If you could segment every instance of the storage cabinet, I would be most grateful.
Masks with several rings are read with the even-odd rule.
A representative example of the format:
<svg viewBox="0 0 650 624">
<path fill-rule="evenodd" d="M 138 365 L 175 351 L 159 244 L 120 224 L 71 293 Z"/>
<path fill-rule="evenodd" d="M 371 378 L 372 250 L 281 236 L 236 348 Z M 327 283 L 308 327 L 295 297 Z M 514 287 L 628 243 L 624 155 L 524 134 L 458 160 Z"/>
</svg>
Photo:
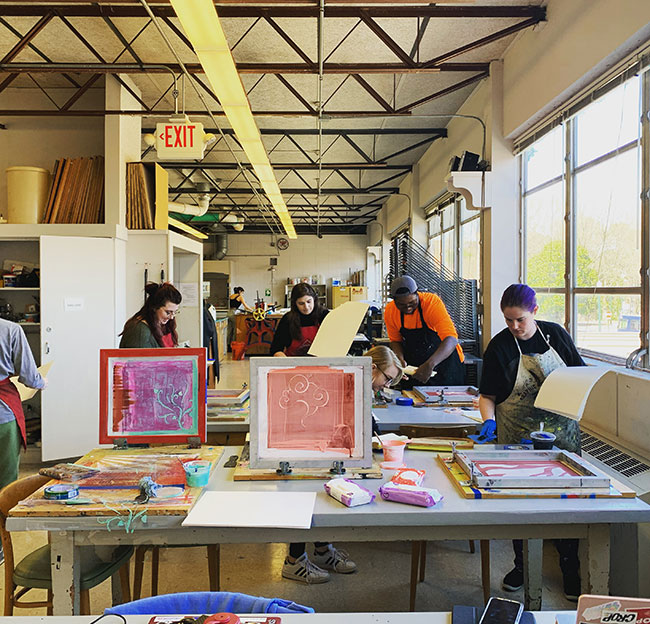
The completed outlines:
<svg viewBox="0 0 650 624">
<path fill-rule="evenodd" d="M 330 306 L 332 309 L 349 301 L 365 301 L 367 298 L 367 287 L 363 286 L 334 286 L 331 290 L 331 299 Z"/>
<path fill-rule="evenodd" d="M 54 363 L 49 373 L 47 389 L 30 401 L 27 411 L 28 420 L 33 420 L 40 408 L 40 421 L 43 461 L 82 455 L 97 444 L 99 399 L 98 382 L 99 348 L 115 348 L 117 339 L 115 322 L 117 293 L 124 288 L 123 281 L 115 268 L 124 264 L 117 259 L 124 254 L 124 242 L 116 239 L 73 236 L 44 236 L 20 239 L 2 238 L 0 233 L 0 259 L 29 261 L 40 266 L 40 289 L 0 289 L 0 299 L 7 301 L 17 310 L 38 297 L 40 304 L 40 324 L 23 324 L 37 364 Z M 32 423 L 32 429 L 39 423 Z"/>
</svg>

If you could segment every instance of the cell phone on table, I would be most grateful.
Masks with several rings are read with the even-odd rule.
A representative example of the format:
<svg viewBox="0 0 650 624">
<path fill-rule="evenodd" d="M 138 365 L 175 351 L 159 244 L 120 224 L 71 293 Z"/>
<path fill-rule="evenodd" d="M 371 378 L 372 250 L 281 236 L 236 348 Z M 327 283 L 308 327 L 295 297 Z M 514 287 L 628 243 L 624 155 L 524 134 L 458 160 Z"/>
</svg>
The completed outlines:
<svg viewBox="0 0 650 624">
<path fill-rule="evenodd" d="M 491 597 L 488 602 L 479 620 L 479 624 L 518 624 L 523 612 L 523 604 L 516 601 L 495 597 Z"/>
</svg>

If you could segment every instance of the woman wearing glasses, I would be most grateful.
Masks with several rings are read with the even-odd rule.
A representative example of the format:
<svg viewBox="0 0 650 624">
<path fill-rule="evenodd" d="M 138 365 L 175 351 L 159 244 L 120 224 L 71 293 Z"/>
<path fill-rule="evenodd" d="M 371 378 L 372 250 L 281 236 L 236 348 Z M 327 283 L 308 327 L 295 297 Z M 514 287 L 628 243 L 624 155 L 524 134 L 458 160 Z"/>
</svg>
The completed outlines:
<svg viewBox="0 0 650 624">
<path fill-rule="evenodd" d="M 182 295 L 171 283 L 158 284 L 154 283 L 148 283 L 145 288 L 146 298 L 144 305 L 138 312 L 127 321 L 121 334 L 119 348 L 170 348 L 178 346 L 178 340 L 175 317 L 179 312 L 179 306 L 182 300 Z"/>
<path fill-rule="evenodd" d="M 372 390 L 376 393 L 384 388 L 395 385 L 402 379 L 403 373 L 403 368 L 395 352 L 387 346 L 380 345 L 371 348 L 363 355 L 372 359 Z"/>
</svg>

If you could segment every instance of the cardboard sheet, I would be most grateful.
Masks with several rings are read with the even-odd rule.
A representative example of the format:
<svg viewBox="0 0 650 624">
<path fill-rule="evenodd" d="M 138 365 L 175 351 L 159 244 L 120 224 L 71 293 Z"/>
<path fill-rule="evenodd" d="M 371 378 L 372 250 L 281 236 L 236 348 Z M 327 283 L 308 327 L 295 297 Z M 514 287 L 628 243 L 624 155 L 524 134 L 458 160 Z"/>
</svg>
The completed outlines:
<svg viewBox="0 0 650 624">
<path fill-rule="evenodd" d="M 11 377 L 11 380 L 19 391 L 20 397 L 22 402 L 32 398 L 39 390 L 28 387 L 18 381 L 18 377 Z M 54 361 L 50 361 L 37 369 L 43 378 L 46 378 L 49 371 Z"/>
<path fill-rule="evenodd" d="M 534 404 L 538 408 L 546 410 L 579 421 L 582 417 L 589 394 L 598 381 L 611 370 L 604 367 L 587 366 L 583 367 L 564 367 L 554 370 L 545 380 L 541 386 Z"/>
<path fill-rule="evenodd" d="M 358 302 L 347 302 L 331 311 L 325 318 L 308 352 L 310 356 L 325 357 L 341 357 L 346 356 L 369 307 L 368 303 Z"/>
<path fill-rule="evenodd" d="M 311 525 L 316 493 L 312 492 L 273 492 L 263 491 L 243 492 L 205 491 L 191 510 L 183 522 L 183 526 L 286 528 L 310 529 Z"/>
</svg>

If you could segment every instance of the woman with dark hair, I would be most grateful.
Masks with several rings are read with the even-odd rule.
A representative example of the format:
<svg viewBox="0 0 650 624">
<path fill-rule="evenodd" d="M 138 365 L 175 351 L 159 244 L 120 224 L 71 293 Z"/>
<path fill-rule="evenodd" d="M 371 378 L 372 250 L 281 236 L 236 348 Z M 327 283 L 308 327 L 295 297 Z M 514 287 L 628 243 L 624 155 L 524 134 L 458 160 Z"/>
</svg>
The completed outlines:
<svg viewBox="0 0 650 624">
<path fill-rule="evenodd" d="M 542 383 L 554 369 L 567 366 L 585 366 L 570 336 L 563 327 L 555 323 L 534 319 L 538 309 L 535 290 L 524 284 L 512 284 L 503 293 L 500 304 L 507 327 L 491 339 L 483 357 L 483 370 L 480 385 L 479 407 L 484 423 L 477 441 L 485 442 L 494 438 L 495 429 L 498 444 L 518 444 L 523 439 L 528 439 L 531 431 L 538 430 L 542 422 L 545 430 L 556 435 L 556 447 L 580 454 L 580 430 L 577 421 L 533 407 Z M 576 601 L 580 593 L 578 550 L 578 539 L 555 540 L 564 580 L 564 593 L 569 600 Z M 515 566 L 503 579 L 503 589 L 516 592 L 523 584 L 523 544 L 521 540 L 514 540 Z"/>
<path fill-rule="evenodd" d="M 243 294 L 245 292 L 243 287 L 235 287 L 233 290 L 233 294 L 229 298 L 229 310 L 237 311 L 242 308 L 247 311 L 252 312 L 254 309 L 247 305 L 244 299 Z"/>
<path fill-rule="evenodd" d="M 320 305 L 317 293 L 310 284 L 300 283 L 293 287 L 291 294 L 291 310 L 281 318 L 276 328 L 270 350 L 270 354 L 274 356 L 301 356 L 306 355 L 317 333 L 319 326 L 329 311 Z"/>
<path fill-rule="evenodd" d="M 179 312 L 179 306 L 182 300 L 182 294 L 170 283 L 148 283 L 145 288 L 146 298 L 144 305 L 138 312 L 127 321 L 121 334 L 119 348 L 169 348 L 178 346 L 178 340 L 175 317 Z"/>
</svg>

